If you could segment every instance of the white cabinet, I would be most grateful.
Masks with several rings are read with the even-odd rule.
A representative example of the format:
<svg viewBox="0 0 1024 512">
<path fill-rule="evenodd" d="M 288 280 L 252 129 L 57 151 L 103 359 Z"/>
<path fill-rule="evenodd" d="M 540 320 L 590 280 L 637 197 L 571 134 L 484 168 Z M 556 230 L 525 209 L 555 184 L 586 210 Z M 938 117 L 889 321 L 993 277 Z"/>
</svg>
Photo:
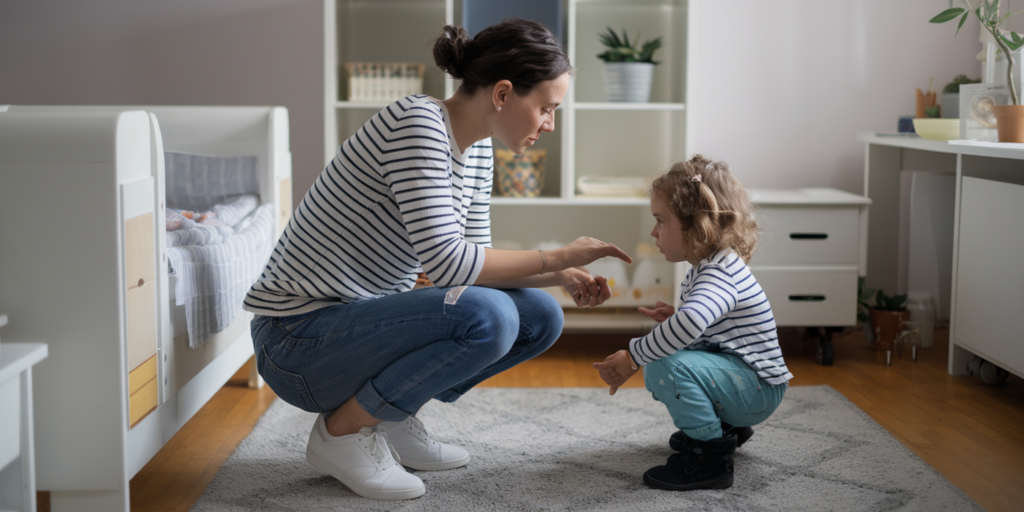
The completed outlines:
<svg viewBox="0 0 1024 512">
<path fill-rule="evenodd" d="M 1024 186 L 964 176 L 961 185 L 960 217 L 955 304 L 956 318 L 953 335 L 956 343 L 980 356 L 1020 375 L 1024 370 L 1024 339 L 1021 335 L 1018 321 L 1024 309 L 1024 268 L 1020 264 L 1020 256 L 1024 251 Z"/>
</svg>

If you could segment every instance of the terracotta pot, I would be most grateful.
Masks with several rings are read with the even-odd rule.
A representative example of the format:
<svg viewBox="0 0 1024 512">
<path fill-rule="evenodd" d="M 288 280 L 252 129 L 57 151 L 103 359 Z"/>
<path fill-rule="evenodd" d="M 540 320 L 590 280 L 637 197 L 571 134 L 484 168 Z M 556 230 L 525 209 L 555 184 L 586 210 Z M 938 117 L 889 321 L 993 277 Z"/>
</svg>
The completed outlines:
<svg viewBox="0 0 1024 512">
<path fill-rule="evenodd" d="M 997 120 L 998 142 L 1011 142 L 1020 143 L 1024 142 L 1024 105 L 1002 105 L 998 106 L 993 106 L 993 113 Z"/>
<path fill-rule="evenodd" d="M 888 310 L 870 309 L 871 320 L 871 324 L 875 331 L 876 335 L 874 341 L 875 350 L 882 351 L 893 350 L 894 343 L 900 331 L 901 323 L 909 320 L 910 311 L 890 311 Z"/>
</svg>

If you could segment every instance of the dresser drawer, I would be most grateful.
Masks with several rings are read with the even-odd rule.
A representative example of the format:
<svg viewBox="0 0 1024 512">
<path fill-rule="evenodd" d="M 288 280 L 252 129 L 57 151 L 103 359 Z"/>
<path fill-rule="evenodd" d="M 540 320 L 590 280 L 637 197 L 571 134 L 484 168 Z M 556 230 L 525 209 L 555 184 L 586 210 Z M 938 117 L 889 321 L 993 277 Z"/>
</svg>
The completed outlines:
<svg viewBox="0 0 1024 512">
<path fill-rule="evenodd" d="M 760 206 L 758 213 L 758 220 L 762 233 L 751 265 L 802 264 L 807 265 L 837 264 L 856 265 L 859 257 L 859 210 L 857 206 Z"/>
<path fill-rule="evenodd" d="M 828 268 L 824 267 L 751 267 L 752 272 L 767 295 L 778 326 L 850 326 L 856 323 L 857 267 Z"/>
</svg>

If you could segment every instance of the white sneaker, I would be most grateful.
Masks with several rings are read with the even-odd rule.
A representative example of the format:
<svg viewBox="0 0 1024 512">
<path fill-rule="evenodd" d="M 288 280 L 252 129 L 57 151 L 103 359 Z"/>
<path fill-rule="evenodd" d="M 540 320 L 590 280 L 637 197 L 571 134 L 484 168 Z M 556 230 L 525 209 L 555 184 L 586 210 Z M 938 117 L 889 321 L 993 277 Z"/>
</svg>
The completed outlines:
<svg viewBox="0 0 1024 512">
<path fill-rule="evenodd" d="M 470 457 L 467 451 L 457 446 L 437 442 L 429 437 L 422 422 L 414 416 L 409 416 L 406 420 L 399 422 L 383 422 L 379 426 L 386 429 L 388 438 L 394 448 L 399 455 L 401 464 L 410 468 L 418 470 L 443 470 L 457 468 L 468 464 Z"/>
<path fill-rule="evenodd" d="M 425 493 L 425 487 L 421 479 L 407 472 L 395 459 L 397 455 L 389 444 L 386 433 L 379 427 L 365 427 L 355 434 L 334 437 L 328 433 L 323 414 L 320 413 L 311 431 L 306 452 L 307 461 L 318 469 L 333 476 L 361 496 L 372 499 L 395 500 L 417 498 Z"/>
</svg>

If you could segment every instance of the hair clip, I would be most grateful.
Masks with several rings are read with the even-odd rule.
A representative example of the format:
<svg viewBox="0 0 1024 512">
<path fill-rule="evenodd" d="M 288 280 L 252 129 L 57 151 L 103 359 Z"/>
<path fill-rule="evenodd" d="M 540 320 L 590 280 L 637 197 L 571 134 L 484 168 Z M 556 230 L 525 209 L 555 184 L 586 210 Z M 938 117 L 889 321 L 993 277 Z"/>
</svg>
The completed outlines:
<svg viewBox="0 0 1024 512">
<path fill-rule="evenodd" d="M 696 183 L 702 182 L 702 178 L 701 174 L 695 174 L 691 179 L 692 182 L 698 182 Z"/>
</svg>

